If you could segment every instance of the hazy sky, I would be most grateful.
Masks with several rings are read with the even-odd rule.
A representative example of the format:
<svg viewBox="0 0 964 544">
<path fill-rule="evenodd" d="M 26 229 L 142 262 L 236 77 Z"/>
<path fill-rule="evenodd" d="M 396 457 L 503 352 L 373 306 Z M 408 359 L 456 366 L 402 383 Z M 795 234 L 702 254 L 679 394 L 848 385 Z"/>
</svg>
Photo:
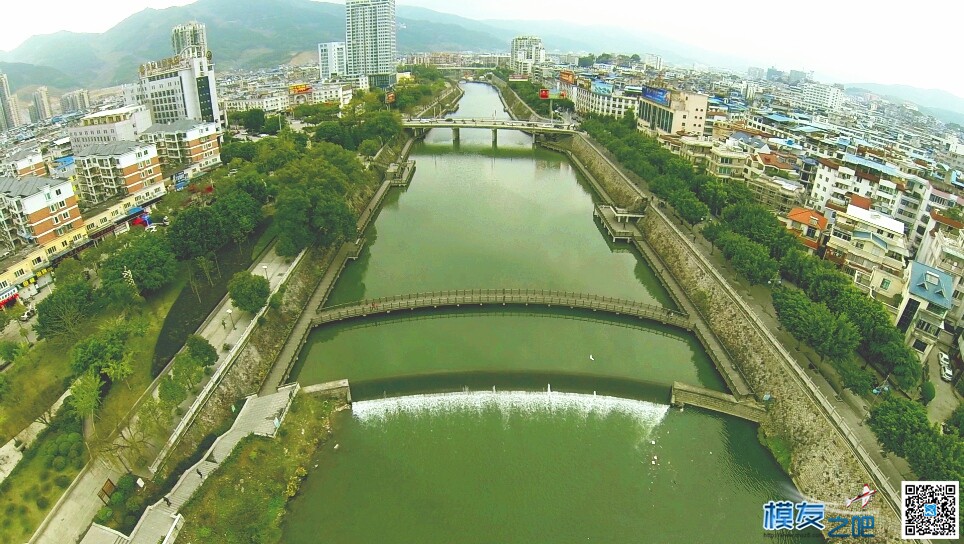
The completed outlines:
<svg viewBox="0 0 964 544">
<path fill-rule="evenodd" d="M 964 10 L 953 3 L 924 0 L 900 4 L 852 0 L 810 0 L 806 2 L 732 3 L 704 0 L 650 2 L 638 0 L 400 0 L 399 4 L 420 6 L 477 19 L 489 18 L 563 20 L 590 25 L 607 25 L 631 28 L 648 34 L 665 35 L 694 46 L 735 56 L 757 66 L 814 71 L 818 77 L 844 82 L 868 81 L 940 88 L 964 97 L 964 71 L 958 69 L 957 56 L 960 50 L 955 26 Z M 51 15 L 37 20 L 37 6 L 31 2 L 14 2 L 4 8 L 4 30 L 0 35 L 0 50 L 11 50 L 36 31 L 48 33 L 60 30 L 102 32 L 144 7 L 160 8 L 190 3 L 194 0 L 44 0 L 41 11 Z"/>
</svg>

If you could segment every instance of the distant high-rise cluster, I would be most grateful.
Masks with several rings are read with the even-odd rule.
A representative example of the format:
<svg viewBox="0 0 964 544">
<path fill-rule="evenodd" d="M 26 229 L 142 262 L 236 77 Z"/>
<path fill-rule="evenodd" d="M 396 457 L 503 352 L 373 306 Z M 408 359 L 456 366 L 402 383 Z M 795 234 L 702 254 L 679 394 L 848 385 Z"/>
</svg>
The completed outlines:
<svg viewBox="0 0 964 544">
<path fill-rule="evenodd" d="M 510 68 L 514 73 L 527 76 L 532 75 L 534 66 L 544 63 L 546 60 L 545 50 L 541 38 L 533 36 L 519 36 L 512 39 L 510 50 Z"/>
<path fill-rule="evenodd" d="M 171 123 L 178 120 L 187 119 L 199 121 L 218 122 L 220 117 L 212 55 L 207 46 L 205 25 L 197 22 L 192 22 L 175 27 L 172 32 L 172 45 L 174 56 L 157 61 L 147 63 L 140 66 L 138 83 L 125 88 L 125 101 L 128 105 L 143 104 L 148 106 L 155 123 Z"/>
<path fill-rule="evenodd" d="M 367 78 L 370 87 L 387 88 L 395 84 L 396 76 L 397 38 L 396 33 L 396 9 L 394 0 L 346 0 L 346 20 L 345 71 L 350 78 Z"/>
<path fill-rule="evenodd" d="M 10 94 L 9 82 L 6 74 L 0 73 L 0 130 L 8 130 L 22 125 L 19 109 L 19 103 L 15 95 Z"/>
<path fill-rule="evenodd" d="M 88 90 L 82 89 L 64 94 L 61 98 L 61 108 L 63 113 L 83 112 L 90 108 L 90 99 Z"/>
<path fill-rule="evenodd" d="M 36 116 L 33 122 L 38 122 L 43 121 L 52 117 L 49 103 L 48 88 L 45 86 L 40 86 L 33 94 L 33 108 Z"/>
</svg>

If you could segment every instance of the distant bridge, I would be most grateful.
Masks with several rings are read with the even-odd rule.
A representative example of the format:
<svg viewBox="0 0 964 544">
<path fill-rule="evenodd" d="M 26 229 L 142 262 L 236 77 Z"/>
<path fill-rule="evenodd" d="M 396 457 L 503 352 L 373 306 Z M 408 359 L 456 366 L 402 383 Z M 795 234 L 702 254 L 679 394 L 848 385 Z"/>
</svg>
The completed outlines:
<svg viewBox="0 0 964 544">
<path fill-rule="evenodd" d="M 450 128 L 456 130 L 463 128 L 473 128 L 499 130 L 519 130 L 527 132 L 540 133 L 571 134 L 576 132 L 572 124 L 553 122 L 525 121 L 521 120 L 499 119 L 430 118 L 425 119 L 407 119 L 403 121 L 403 127 L 412 129 Z"/>
<path fill-rule="evenodd" d="M 312 321 L 313 326 L 344 320 L 380 314 L 387 314 L 395 311 L 447 307 L 498 305 L 524 305 L 555 306 L 599 311 L 653 321 L 687 330 L 692 330 L 692 322 L 686 314 L 658 306 L 622 299 L 579 293 L 542 290 L 496 289 L 458 290 L 411 294 L 365 300 L 321 309 Z"/>
</svg>

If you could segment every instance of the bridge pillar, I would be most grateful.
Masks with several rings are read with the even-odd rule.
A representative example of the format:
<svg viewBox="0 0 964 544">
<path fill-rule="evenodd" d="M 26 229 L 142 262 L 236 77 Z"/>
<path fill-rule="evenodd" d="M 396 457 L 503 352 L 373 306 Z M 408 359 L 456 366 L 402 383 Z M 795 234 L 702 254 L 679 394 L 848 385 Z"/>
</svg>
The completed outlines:
<svg viewBox="0 0 964 544">
<path fill-rule="evenodd" d="M 454 142 L 458 143 L 460 140 L 460 129 L 456 127 L 452 128 L 453 140 Z"/>
<path fill-rule="evenodd" d="M 493 147 L 497 147 L 498 143 L 498 129 L 492 129 L 492 145 Z"/>
</svg>

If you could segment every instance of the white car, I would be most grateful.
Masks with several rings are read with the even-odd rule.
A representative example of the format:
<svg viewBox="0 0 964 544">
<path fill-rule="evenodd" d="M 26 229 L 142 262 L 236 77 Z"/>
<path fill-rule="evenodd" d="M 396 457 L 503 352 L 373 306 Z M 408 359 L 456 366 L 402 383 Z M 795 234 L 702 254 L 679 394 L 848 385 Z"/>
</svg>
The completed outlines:
<svg viewBox="0 0 964 544">
<path fill-rule="evenodd" d="M 953 378 L 953 372 L 951 368 L 947 366 L 942 366 L 941 371 L 941 379 L 947 382 L 951 382 Z"/>
<path fill-rule="evenodd" d="M 942 367 L 949 366 L 950 364 L 949 356 L 945 353 L 940 351 L 938 356 L 940 364 Z"/>
</svg>

